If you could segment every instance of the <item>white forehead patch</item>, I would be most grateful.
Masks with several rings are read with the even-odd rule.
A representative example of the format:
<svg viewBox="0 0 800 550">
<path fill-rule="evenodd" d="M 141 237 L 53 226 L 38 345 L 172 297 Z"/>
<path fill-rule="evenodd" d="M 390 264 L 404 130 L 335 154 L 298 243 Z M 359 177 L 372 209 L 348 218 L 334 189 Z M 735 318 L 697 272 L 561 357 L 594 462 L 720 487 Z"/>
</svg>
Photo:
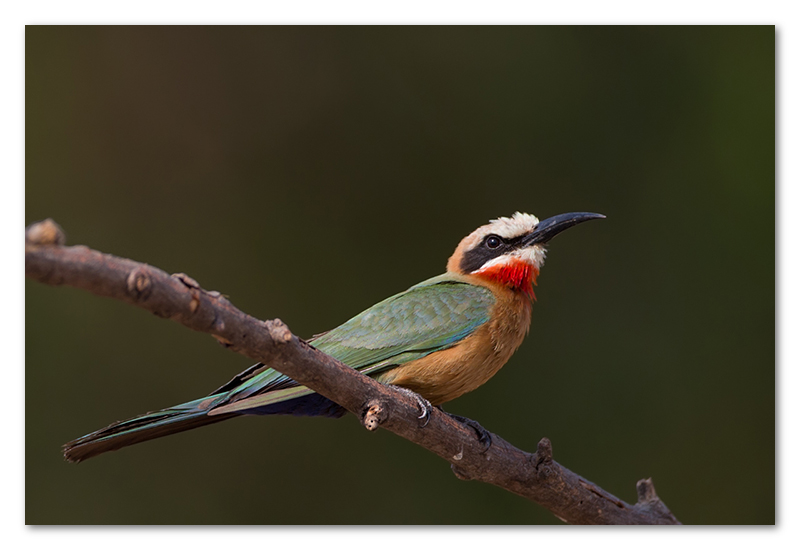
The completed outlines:
<svg viewBox="0 0 800 550">
<path fill-rule="evenodd" d="M 491 234 L 495 234 L 507 239 L 512 239 L 530 232 L 538 225 L 539 221 L 537 217 L 526 213 L 516 212 L 512 217 L 501 217 L 490 221 L 490 223 L 481 227 L 478 231 L 481 231 L 481 237 Z"/>
</svg>

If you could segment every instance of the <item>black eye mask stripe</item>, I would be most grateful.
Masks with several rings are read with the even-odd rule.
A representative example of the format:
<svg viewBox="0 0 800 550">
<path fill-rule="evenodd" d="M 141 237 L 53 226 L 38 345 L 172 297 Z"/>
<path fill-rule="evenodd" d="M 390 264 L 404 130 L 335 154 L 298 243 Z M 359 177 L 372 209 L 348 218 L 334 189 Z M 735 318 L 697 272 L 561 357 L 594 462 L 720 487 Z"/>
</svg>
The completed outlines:
<svg viewBox="0 0 800 550">
<path fill-rule="evenodd" d="M 477 270 L 487 262 L 510 252 L 518 248 L 526 235 L 522 235 L 511 239 L 507 239 L 493 234 L 486 237 L 475 247 L 465 252 L 460 264 L 462 272 L 467 273 L 471 273 Z M 495 248 L 490 248 L 485 244 L 490 237 L 498 237 L 501 241 L 501 245 Z"/>
</svg>

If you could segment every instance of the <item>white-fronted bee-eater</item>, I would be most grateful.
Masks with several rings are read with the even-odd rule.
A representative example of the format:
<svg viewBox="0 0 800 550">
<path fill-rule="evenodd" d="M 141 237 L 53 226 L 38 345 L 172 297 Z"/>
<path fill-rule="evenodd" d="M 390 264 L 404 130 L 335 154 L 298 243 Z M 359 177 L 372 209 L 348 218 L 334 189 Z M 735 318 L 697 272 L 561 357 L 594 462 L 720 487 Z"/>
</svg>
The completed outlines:
<svg viewBox="0 0 800 550">
<path fill-rule="evenodd" d="M 446 273 L 424 281 L 371 307 L 339 326 L 308 341 L 315 347 L 347 365 L 385 384 L 391 384 L 415 393 L 421 406 L 440 405 L 475 389 L 489 380 L 509 359 L 521 344 L 529 329 L 536 279 L 544 262 L 547 244 L 556 235 L 568 228 L 589 220 L 604 218 L 601 214 L 581 212 L 559 215 L 540 221 L 533 215 L 517 213 L 510 217 L 502 217 L 478 228 L 462 240 L 448 261 Z M 256 364 L 207 396 L 199 399 L 114 424 L 70 442 L 64 446 L 65 459 L 75 462 L 137 443 L 242 415 L 269 415 L 280 414 L 339 417 L 346 412 L 342 407 L 263 364 Z"/>
</svg>

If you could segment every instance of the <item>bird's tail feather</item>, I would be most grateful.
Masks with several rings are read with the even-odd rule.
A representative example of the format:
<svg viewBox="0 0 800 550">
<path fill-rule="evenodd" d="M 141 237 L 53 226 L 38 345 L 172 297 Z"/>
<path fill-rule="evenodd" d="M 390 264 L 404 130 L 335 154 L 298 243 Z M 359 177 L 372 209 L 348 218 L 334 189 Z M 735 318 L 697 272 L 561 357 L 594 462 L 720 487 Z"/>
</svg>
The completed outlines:
<svg viewBox="0 0 800 550">
<path fill-rule="evenodd" d="M 211 400 L 207 397 L 169 408 L 144 414 L 131 419 L 114 423 L 104 428 L 67 443 L 63 447 L 64 456 L 68 462 L 79 462 L 106 452 L 120 449 L 130 445 L 225 420 L 237 415 L 236 413 L 208 416 L 208 405 Z"/>
</svg>

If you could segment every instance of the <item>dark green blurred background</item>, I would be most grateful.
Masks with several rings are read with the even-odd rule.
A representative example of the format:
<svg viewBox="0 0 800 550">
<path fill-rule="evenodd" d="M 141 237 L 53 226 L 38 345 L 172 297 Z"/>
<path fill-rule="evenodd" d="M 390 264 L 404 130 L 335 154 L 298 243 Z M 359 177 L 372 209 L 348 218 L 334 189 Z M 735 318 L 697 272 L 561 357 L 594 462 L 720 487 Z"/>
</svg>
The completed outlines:
<svg viewBox="0 0 800 550">
<path fill-rule="evenodd" d="M 660 495 L 683 523 L 770 524 L 775 517 L 774 27 L 28 27 L 26 31 L 26 223 L 51 216 L 65 228 L 69 241 L 191 275 L 205 288 L 223 291 L 240 308 L 260 318 L 280 317 L 304 337 L 333 327 L 376 302 L 440 272 L 460 238 L 491 218 L 521 210 L 543 217 L 570 211 L 597 211 L 609 217 L 558 237 L 540 277 L 530 337 L 505 368 L 484 387 L 449 404 L 448 411 L 472 417 L 522 449 L 533 451 L 541 436 L 551 437 L 557 461 L 632 503 L 637 479 L 652 476 Z M 251 363 L 201 335 L 127 305 L 68 288 L 26 284 L 26 521 L 31 524 L 227 523 L 559 524 L 547 510 L 493 486 L 456 480 L 446 462 L 388 432 L 368 433 L 354 419 L 244 418 L 164 438 L 72 466 L 61 459 L 60 444 L 117 420 L 205 395 Z"/>
</svg>

